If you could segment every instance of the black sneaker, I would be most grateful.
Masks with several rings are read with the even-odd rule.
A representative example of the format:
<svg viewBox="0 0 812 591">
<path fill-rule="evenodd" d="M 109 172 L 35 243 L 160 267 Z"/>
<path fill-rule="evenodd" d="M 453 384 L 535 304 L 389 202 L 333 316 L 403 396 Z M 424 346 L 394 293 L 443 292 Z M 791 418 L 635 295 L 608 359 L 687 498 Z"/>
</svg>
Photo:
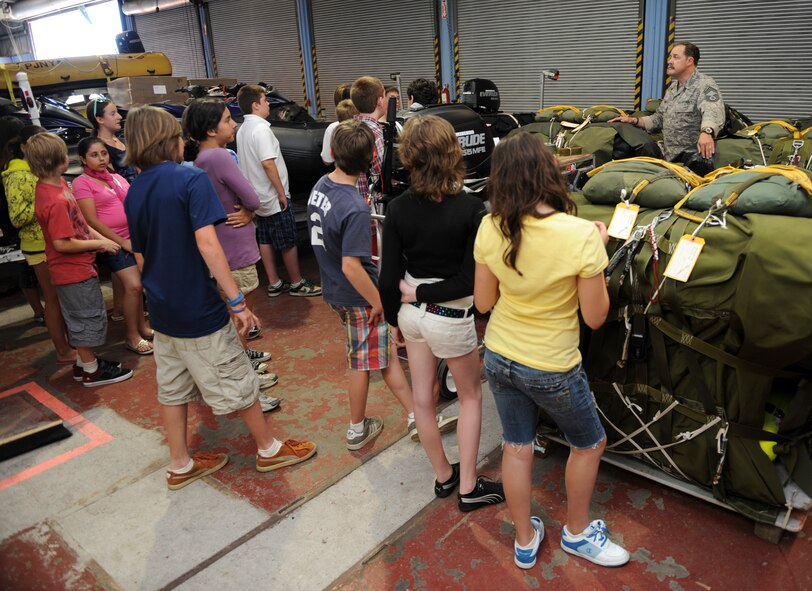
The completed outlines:
<svg viewBox="0 0 812 591">
<path fill-rule="evenodd" d="M 247 334 L 247 340 L 253 340 L 259 337 L 261 333 L 261 329 L 258 325 L 253 325 L 249 330 Z"/>
<path fill-rule="evenodd" d="M 435 495 L 439 498 L 445 498 L 452 494 L 455 489 L 459 485 L 460 479 L 459 463 L 455 463 L 451 465 L 452 469 L 452 475 L 446 482 L 441 483 L 435 480 L 434 489 Z"/>
<path fill-rule="evenodd" d="M 104 367 L 118 368 L 122 367 L 122 363 L 107 360 L 100 358 L 96 358 L 100 369 Z M 73 364 L 73 379 L 78 382 L 83 382 L 84 373 L 83 369 L 77 364 Z"/>
<path fill-rule="evenodd" d="M 88 387 L 93 387 L 111 384 L 121 382 L 131 378 L 133 375 L 133 370 L 120 367 L 105 366 L 100 363 L 97 371 L 91 374 L 84 371 L 83 378 L 83 386 Z"/>
<path fill-rule="evenodd" d="M 464 494 L 458 493 L 458 505 L 460 510 L 464 512 L 469 512 L 485 506 L 500 503 L 506 500 L 505 499 L 502 482 L 493 482 L 481 476 L 477 480 L 475 487 L 470 493 Z"/>
<path fill-rule="evenodd" d="M 269 285 L 267 288 L 267 293 L 269 297 L 276 297 L 284 293 L 289 291 L 291 286 L 289 282 L 282 280 L 276 285 Z"/>
<path fill-rule="evenodd" d="M 273 358 L 270 352 L 259 351 L 249 348 L 245 351 L 248 358 L 252 361 L 269 361 Z"/>
</svg>

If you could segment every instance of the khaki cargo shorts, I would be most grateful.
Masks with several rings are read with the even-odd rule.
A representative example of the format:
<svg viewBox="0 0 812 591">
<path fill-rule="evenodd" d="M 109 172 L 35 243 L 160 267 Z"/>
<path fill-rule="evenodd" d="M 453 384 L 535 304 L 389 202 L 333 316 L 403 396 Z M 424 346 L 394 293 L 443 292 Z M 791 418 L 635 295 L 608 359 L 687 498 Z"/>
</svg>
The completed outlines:
<svg viewBox="0 0 812 591">
<path fill-rule="evenodd" d="M 212 334 L 196 338 L 176 338 L 155 331 L 154 344 L 154 356 L 157 370 L 156 377 L 158 384 L 158 399 L 161 404 L 169 406 L 182 405 L 201 397 L 217 416 L 245 409 L 257 401 L 259 392 L 258 379 L 243 348 L 233 324 L 229 321 L 227 325 Z"/>
</svg>

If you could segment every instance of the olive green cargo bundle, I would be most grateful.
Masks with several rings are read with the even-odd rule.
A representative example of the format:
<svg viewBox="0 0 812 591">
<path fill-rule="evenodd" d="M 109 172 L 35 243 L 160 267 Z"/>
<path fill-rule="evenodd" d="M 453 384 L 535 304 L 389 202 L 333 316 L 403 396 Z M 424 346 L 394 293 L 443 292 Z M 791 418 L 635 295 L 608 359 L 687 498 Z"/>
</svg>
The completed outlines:
<svg viewBox="0 0 812 591">
<path fill-rule="evenodd" d="M 686 196 L 690 189 L 700 185 L 704 180 L 682 165 L 662 160 L 644 157 L 638 157 L 613 161 L 588 172 L 589 179 L 583 189 L 584 197 L 593 204 L 618 204 L 622 199 L 646 207 L 663 208 L 673 206 Z"/>
<path fill-rule="evenodd" d="M 583 120 L 581 109 L 570 105 L 555 105 L 557 106 L 546 107 L 538 111 L 535 118 L 537 122 L 558 121 L 565 121 L 573 123 L 581 123 Z"/>
<path fill-rule="evenodd" d="M 773 146 L 769 161 L 770 164 L 776 164 L 796 166 L 812 171 L 812 126 L 802 131 L 795 131 L 791 137 L 782 138 L 776 141 Z"/>
<path fill-rule="evenodd" d="M 676 206 L 678 210 L 684 207 L 696 211 L 707 211 L 716 203 L 723 205 L 726 211 L 735 215 L 755 213 L 812 218 L 812 181 L 809 174 L 798 168 L 778 165 L 741 170 L 731 169 L 716 171 L 707 177 L 715 175 L 715 179 L 694 189 Z"/>
<path fill-rule="evenodd" d="M 790 138 L 798 131 L 795 127 L 785 121 L 777 120 L 756 123 L 736 132 L 733 136 L 718 140 L 716 144 L 716 151 L 713 158 L 714 166 L 718 168 L 731 165 L 735 166 L 750 165 L 766 165 L 772 162 L 771 155 L 775 144 L 780 140 Z"/>
<path fill-rule="evenodd" d="M 582 118 L 585 119 L 589 118 L 594 122 L 607 122 L 611 119 L 621 116 L 627 116 L 627 113 L 623 110 L 617 107 L 610 105 L 597 105 L 583 109 Z"/>
<path fill-rule="evenodd" d="M 806 512 L 812 503 L 812 463 L 809 456 L 812 402 L 812 323 L 809 316 L 812 309 L 812 220 L 750 213 L 742 217 L 727 216 L 702 225 L 665 209 L 641 209 L 638 229 L 627 243 L 610 240 L 609 288 L 611 307 L 606 325 L 582 338 L 584 363 L 608 437 L 607 454 L 651 464 L 689 486 L 760 523 L 798 531 L 804 523 L 794 511 Z M 687 282 L 663 281 L 663 273 L 681 236 L 694 233 L 706 243 Z M 615 207 L 591 204 L 575 193 L 579 216 L 609 223 Z M 781 425 L 772 420 L 765 426 L 765 412 L 783 399 Z M 555 428 L 549 418 L 542 416 L 542 431 Z"/>
</svg>

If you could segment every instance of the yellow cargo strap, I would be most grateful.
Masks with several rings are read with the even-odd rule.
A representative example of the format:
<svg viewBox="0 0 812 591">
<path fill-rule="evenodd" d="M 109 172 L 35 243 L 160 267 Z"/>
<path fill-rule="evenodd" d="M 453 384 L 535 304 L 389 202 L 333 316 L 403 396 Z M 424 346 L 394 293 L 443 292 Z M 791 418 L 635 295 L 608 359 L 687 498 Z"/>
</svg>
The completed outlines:
<svg viewBox="0 0 812 591">
<path fill-rule="evenodd" d="M 771 120 L 753 124 L 737 132 L 737 135 L 751 136 L 756 134 L 764 127 L 771 124 L 783 127 L 791 132 L 798 132 L 797 128 L 783 120 Z"/>
<path fill-rule="evenodd" d="M 619 116 L 627 116 L 628 114 L 624 110 L 614 106 L 601 104 L 599 105 L 595 105 L 584 109 L 582 114 L 585 118 L 587 115 L 587 111 L 592 111 L 594 116 L 598 116 L 604 112 L 609 111 L 617 112 Z"/>
<path fill-rule="evenodd" d="M 744 191 L 756 183 L 776 175 L 783 176 L 804 189 L 812 198 L 812 180 L 807 173 L 793 166 L 775 164 L 746 170 L 737 170 L 726 174 L 736 175 L 754 172 L 758 174 L 736 186 L 725 201 L 722 209 L 730 208 Z M 699 187 L 695 187 L 681 200 L 674 207 L 674 213 L 679 216 L 698 223 L 702 222 L 706 218 L 686 213 L 681 209 Z M 716 178 L 726 175 L 721 173 Z"/>
<path fill-rule="evenodd" d="M 655 164 L 663 167 L 674 172 L 677 177 L 692 187 L 697 187 L 705 182 L 701 177 L 688 169 L 678 164 L 655 158 L 641 156 L 631 158 L 615 160 L 611 161 L 588 172 L 586 176 L 591 177 L 608 167 L 618 163 L 629 162 L 645 162 Z M 649 182 L 645 180 L 640 183 L 645 182 L 647 186 Z M 638 194 L 643 187 L 637 190 Z"/>
<path fill-rule="evenodd" d="M 581 109 L 570 105 L 556 105 L 542 108 L 537 111 L 539 113 L 546 111 L 562 111 L 560 112 L 568 111 L 572 111 L 580 115 L 581 113 Z"/>
</svg>

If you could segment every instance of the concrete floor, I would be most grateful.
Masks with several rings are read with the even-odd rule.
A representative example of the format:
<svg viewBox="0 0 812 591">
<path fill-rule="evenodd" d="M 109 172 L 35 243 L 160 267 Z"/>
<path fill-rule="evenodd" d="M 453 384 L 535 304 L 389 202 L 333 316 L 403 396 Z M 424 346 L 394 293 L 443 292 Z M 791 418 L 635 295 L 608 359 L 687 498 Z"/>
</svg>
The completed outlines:
<svg viewBox="0 0 812 591">
<path fill-rule="evenodd" d="M 385 431 L 372 445 L 351 454 L 344 446 L 347 413 L 342 333 L 334 316 L 320 298 L 259 297 L 256 310 L 267 328 L 253 347 L 273 351 L 272 369 L 280 375 L 280 383 L 271 393 L 284 399 L 281 410 L 266 416 L 278 437 L 309 437 L 319 444 L 319 452 L 311 462 L 263 475 L 253 470 L 253 444 L 237 416 L 215 417 L 201 404 L 190 411 L 189 442 L 194 449 L 229 453 L 231 460 L 224 469 L 179 491 L 168 492 L 164 480 L 167 453 L 155 398 L 154 360 L 124 351 L 122 323 L 112 323 L 104 354 L 137 369 L 134 380 L 102 388 L 86 389 L 72 381 L 69 368 L 58 368 L 44 328 L 33 323 L 19 296 L 0 299 L 0 394 L 18 388 L 64 415 L 73 437 L 0 463 L 0 589 L 282 589 L 287 590 L 548 589 L 795 590 L 811 589 L 809 529 L 771 544 L 754 537 L 752 523 L 740 516 L 604 464 L 593 500 L 593 516 L 603 518 L 632 554 L 631 564 L 619 569 L 603 569 L 563 554 L 557 543 L 564 517 L 564 449 L 534 463 L 534 509 L 548 528 L 536 568 L 522 572 L 512 564 L 512 527 L 504 505 L 462 515 L 452 499 L 435 499 L 432 490 L 433 475 L 421 447 L 405 437 L 405 415 L 378 377 L 372 383 L 368 412 L 384 417 Z M 500 477 L 499 421 L 486 386 L 483 397 L 482 473 Z M 303 265 L 309 277 L 317 276 L 311 253 L 302 253 Z M 454 434 L 445 437 L 450 457 L 457 457 Z"/>
</svg>

